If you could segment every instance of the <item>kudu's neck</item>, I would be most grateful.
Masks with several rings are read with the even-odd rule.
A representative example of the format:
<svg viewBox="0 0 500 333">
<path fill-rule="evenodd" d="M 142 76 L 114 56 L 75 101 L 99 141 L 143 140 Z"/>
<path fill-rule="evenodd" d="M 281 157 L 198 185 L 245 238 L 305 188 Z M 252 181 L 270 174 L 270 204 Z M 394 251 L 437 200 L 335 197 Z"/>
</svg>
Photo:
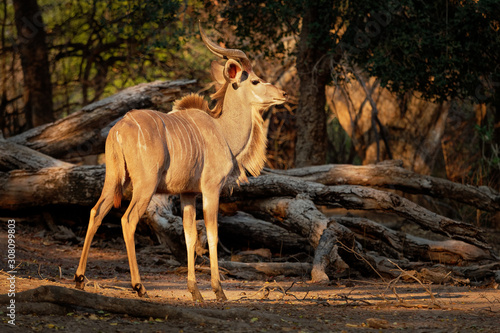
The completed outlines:
<svg viewBox="0 0 500 333">
<path fill-rule="evenodd" d="M 230 94 L 225 96 L 225 98 L 221 115 L 217 120 L 221 127 L 224 136 L 234 156 L 238 156 L 245 148 L 249 141 L 252 129 L 252 105 Z"/>
</svg>

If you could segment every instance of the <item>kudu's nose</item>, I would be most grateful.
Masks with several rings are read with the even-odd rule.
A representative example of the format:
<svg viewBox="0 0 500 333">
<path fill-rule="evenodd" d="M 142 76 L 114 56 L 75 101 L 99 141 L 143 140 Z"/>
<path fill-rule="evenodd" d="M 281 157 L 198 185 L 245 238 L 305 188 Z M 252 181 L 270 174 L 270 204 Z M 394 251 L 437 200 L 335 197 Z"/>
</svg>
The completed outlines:
<svg viewBox="0 0 500 333">
<path fill-rule="evenodd" d="M 283 97 L 288 98 L 288 94 L 284 91 L 283 92 Z"/>
</svg>

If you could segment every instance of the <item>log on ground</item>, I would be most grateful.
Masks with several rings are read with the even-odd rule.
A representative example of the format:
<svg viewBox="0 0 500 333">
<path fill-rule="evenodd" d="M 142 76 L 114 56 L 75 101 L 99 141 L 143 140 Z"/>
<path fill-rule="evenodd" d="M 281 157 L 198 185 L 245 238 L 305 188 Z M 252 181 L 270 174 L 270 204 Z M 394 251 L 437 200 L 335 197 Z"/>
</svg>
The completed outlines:
<svg viewBox="0 0 500 333">
<path fill-rule="evenodd" d="M 453 239 L 458 239 L 477 246 L 491 252 L 491 248 L 486 242 L 480 228 L 470 224 L 450 219 L 432 212 L 396 194 L 363 186 L 349 185 L 326 186 L 318 183 L 304 181 L 300 179 L 278 175 L 265 175 L 255 178 L 251 178 L 249 183 L 233 188 L 232 200 L 245 200 L 254 198 L 258 199 L 274 197 L 294 197 L 298 195 L 302 197 L 309 197 L 315 204 L 348 209 L 382 211 L 391 212 L 419 225 L 423 228 L 446 236 Z"/>
<path fill-rule="evenodd" d="M 345 217 L 341 217 L 332 219 L 353 231 L 356 238 L 365 248 L 387 256 L 400 259 L 405 258 L 412 260 L 421 260 L 453 265 L 465 262 L 475 262 L 485 259 L 491 259 L 489 252 L 476 246 L 464 242 L 459 240 L 449 240 L 435 241 L 426 239 L 408 234 L 397 232 L 380 224 L 365 218 Z"/>
<path fill-rule="evenodd" d="M 8 171 L 21 169 L 26 170 L 36 170 L 48 167 L 68 167 L 72 165 L 62 161 L 24 146 L 5 140 L 0 140 L 0 172 L 8 172 Z"/>
<path fill-rule="evenodd" d="M 326 185 L 357 185 L 393 189 L 408 193 L 428 195 L 437 198 L 448 198 L 461 203 L 467 204 L 482 210 L 494 212 L 500 210 L 500 193 L 486 186 L 479 187 L 457 183 L 444 179 L 415 173 L 402 167 L 402 161 L 385 161 L 380 163 L 360 166 L 350 165 L 324 165 L 285 170 L 268 170 L 269 173 L 297 177 L 303 180 L 320 183 Z"/>
</svg>

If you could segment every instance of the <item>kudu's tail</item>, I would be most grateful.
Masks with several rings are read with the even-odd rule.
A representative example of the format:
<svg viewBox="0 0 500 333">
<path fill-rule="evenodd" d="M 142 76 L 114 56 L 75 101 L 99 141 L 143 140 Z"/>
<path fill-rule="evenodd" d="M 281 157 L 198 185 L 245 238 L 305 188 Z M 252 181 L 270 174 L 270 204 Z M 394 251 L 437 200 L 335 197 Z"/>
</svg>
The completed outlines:
<svg viewBox="0 0 500 333">
<path fill-rule="evenodd" d="M 114 156 L 116 163 L 116 170 L 117 170 L 115 182 L 115 190 L 114 195 L 113 204 L 115 208 L 120 208 L 123 195 L 123 186 L 125 181 L 126 175 L 126 165 L 123 153 L 122 153 L 121 149 L 117 149 L 119 150 L 114 150 Z"/>
<path fill-rule="evenodd" d="M 123 195 L 122 191 L 122 187 L 121 183 L 118 183 L 115 188 L 115 191 L 113 201 L 113 206 L 116 208 L 120 208 Z"/>
<path fill-rule="evenodd" d="M 107 186 L 107 192 L 109 196 L 111 191 L 113 196 L 113 206 L 116 208 L 120 208 L 123 195 L 123 188 L 127 176 L 126 165 L 121 145 L 116 140 L 112 129 L 108 135 L 108 138 L 106 142 L 106 170 L 105 189 Z"/>
</svg>

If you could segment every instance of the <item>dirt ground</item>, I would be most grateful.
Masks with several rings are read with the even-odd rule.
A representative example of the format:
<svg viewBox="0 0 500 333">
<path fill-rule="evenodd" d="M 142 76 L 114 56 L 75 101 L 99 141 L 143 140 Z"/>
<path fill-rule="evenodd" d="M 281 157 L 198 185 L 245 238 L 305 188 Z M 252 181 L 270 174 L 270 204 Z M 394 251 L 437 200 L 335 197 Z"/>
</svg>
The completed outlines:
<svg viewBox="0 0 500 333">
<path fill-rule="evenodd" d="M 469 286 L 427 285 L 398 282 L 393 289 L 387 287 L 389 281 L 375 280 L 341 280 L 322 285 L 308 283 L 307 276 L 288 277 L 278 276 L 256 281 L 246 281 L 227 277 L 222 283 L 229 301 L 222 303 L 216 302 L 211 291 L 209 275 L 202 271 L 197 273 L 199 286 L 206 301 L 202 303 L 194 303 L 187 291 L 185 271 L 165 252 L 163 246 L 150 245 L 138 247 L 138 260 L 142 278 L 150 297 L 148 301 L 171 305 L 184 310 L 204 308 L 235 313 L 234 319 L 226 317 L 210 323 L 162 318 L 136 318 L 123 314 L 110 313 L 83 308 L 73 308 L 64 313 L 44 314 L 22 313 L 22 307 L 18 307 L 14 325 L 9 324 L 8 311 L 4 303 L 0 309 L 0 332 L 24 332 L 28 331 L 47 332 L 61 331 L 68 332 L 240 332 L 371 332 L 380 331 L 389 332 L 405 330 L 411 332 L 500 332 L 500 294 L 495 283 L 486 289 Z M 58 241 L 43 231 L 26 228 L 16 228 L 16 256 L 15 293 L 46 285 L 55 285 L 73 289 L 73 275 L 77 267 L 82 245 L 64 241 Z M 124 299 L 137 297 L 129 286 L 128 263 L 123 242 L 119 237 L 106 242 L 97 236 L 91 249 L 86 276 L 90 280 L 85 291 Z M 6 255 L 2 255 L 0 278 L 0 294 L 7 294 L 11 285 L 7 268 Z M 7 252 L 7 230 L 4 226 L 0 231 L 0 247 L 2 254 Z"/>
</svg>

